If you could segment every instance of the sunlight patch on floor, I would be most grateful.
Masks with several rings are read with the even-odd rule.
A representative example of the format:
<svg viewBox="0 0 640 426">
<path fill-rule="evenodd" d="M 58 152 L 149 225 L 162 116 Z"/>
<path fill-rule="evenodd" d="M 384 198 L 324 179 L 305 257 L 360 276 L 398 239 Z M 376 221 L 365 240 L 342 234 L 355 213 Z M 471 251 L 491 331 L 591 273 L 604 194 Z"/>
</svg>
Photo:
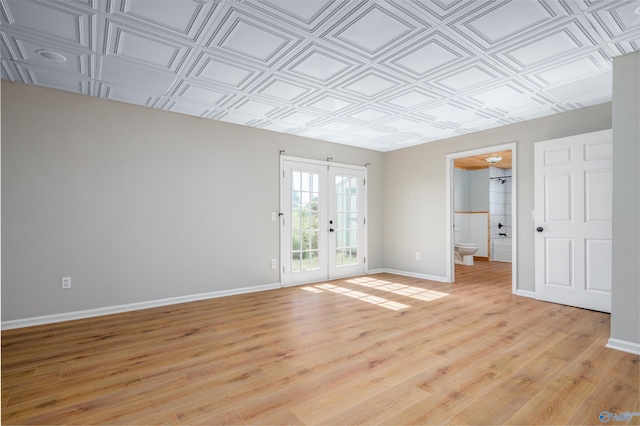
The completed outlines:
<svg viewBox="0 0 640 426">
<path fill-rule="evenodd" d="M 323 292 L 323 290 L 329 291 L 340 294 L 383 307 L 395 311 L 410 308 L 410 306 L 383 298 L 371 295 L 370 294 L 341 287 L 330 284 L 320 284 L 312 287 L 308 286 L 306 287 L 302 287 L 302 289 L 313 293 L 318 293 Z"/>
<path fill-rule="evenodd" d="M 447 293 L 441 292 L 418 287 L 410 286 L 372 278 L 366 277 L 345 280 L 349 283 L 388 292 L 399 295 L 405 296 L 424 301 L 431 301 L 450 295 Z"/>
</svg>

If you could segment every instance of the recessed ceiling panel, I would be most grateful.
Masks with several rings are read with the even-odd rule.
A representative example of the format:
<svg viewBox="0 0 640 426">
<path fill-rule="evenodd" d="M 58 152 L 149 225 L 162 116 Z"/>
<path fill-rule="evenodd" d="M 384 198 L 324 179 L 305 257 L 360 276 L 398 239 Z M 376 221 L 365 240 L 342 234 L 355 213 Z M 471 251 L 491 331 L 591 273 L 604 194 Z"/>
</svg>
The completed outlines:
<svg viewBox="0 0 640 426">
<path fill-rule="evenodd" d="M 231 95 L 223 92 L 219 90 L 215 90 L 209 87 L 194 84 L 189 82 L 182 81 L 176 90 L 174 96 L 184 100 L 199 102 L 208 105 L 219 105 L 228 100 Z"/>
<path fill-rule="evenodd" d="M 354 119 L 363 121 L 368 122 L 373 122 L 381 119 L 387 116 L 389 114 L 382 110 L 377 109 L 369 107 L 367 107 L 357 112 L 350 114 L 349 117 Z"/>
<path fill-rule="evenodd" d="M 443 104 L 427 108 L 419 111 L 419 114 L 428 116 L 433 119 L 440 120 L 445 120 L 456 116 L 461 114 L 465 112 L 469 107 L 452 102 L 448 102 Z"/>
<path fill-rule="evenodd" d="M 202 0 L 182 0 L 177 2 L 167 1 L 162 2 L 133 0 L 115 0 L 108 4 L 112 7 L 109 12 L 124 19 L 136 22 L 141 25 L 151 26 L 155 29 L 195 41 L 201 33 L 203 28 L 214 17 L 213 13 L 219 3 Z"/>
<path fill-rule="evenodd" d="M 178 77 L 174 74 L 169 72 L 163 72 L 113 59 L 106 57 L 101 58 L 99 77 L 100 80 L 120 86 L 127 87 L 140 91 L 156 94 L 166 94 Z"/>
<path fill-rule="evenodd" d="M 547 88 L 545 92 L 564 103 L 577 103 L 584 106 L 610 101 L 613 81 L 612 71 L 608 70 L 605 72 L 565 84 Z"/>
<path fill-rule="evenodd" d="M 349 3 L 323 0 L 308 0 L 304 1 L 292 0 L 264 0 L 249 2 L 245 5 L 256 9 L 261 12 L 292 25 L 303 29 L 307 31 L 314 31 L 334 15 L 339 10 Z"/>
<path fill-rule="evenodd" d="M 451 24 L 452 28 L 471 42 L 485 49 L 489 49 L 498 44 L 522 35 L 534 30 L 539 30 L 545 26 L 554 23 L 568 14 L 559 2 L 550 2 L 543 0 L 528 0 L 524 1 L 514 0 L 504 0 L 497 2 L 473 2 L 482 6 L 468 16 L 466 15 Z"/>
<path fill-rule="evenodd" d="M 339 97 L 335 95 L 331 94 L 325 94 L 317 99 L 313 99 L 305 104 L 310 108 L 317 109 L 327 113 L 336 113 L 349 107 L 355 105 L 355 103 L 343 97 Z"/>
<path fill-rule="evenodd" d="M 336 38 L 347 43 L 356 48 L 367 52 L 371 54 L 375 54 L 410 32 L 413 28 L 393 15 L 379 7 L 374 5 L 353 19 L 343 30 L 336 34 Z M 374 27 L 376 31 L 371 31 Z"/>
<path fill-rule="evenodd" d="M 300 52 L 299 54 L 289 61 L 284 69 L 293 73 L 313 80 L 320 83 L 328 83 L 338 77 L 343 76 L 351 70 L 356 69 L 357 65 L 347 57 L 343 55 L 311 45 Z"/>
<path fill-rule="evenodd" d="M 433 16 L 440 21 L 444 21 L 458 13 L 473 6 L 474 2 L 477 3 L 477 0 L 432 0 L 428 2 L 421 0 L 411 0 L 411 3 L 416 7 Z"/>
<path fill-rule="evenodd" d="M 22 78 L 22 81 L 28 84 L 32 84 L 49 88 L 89 95 L 91 90 L 92 82 L 84 76 L 78 74 L 70 75 L 66 73 L 54 71 L 44 68 L 23 64 L 15 63 L 16 68 Z"/>
<path fill-rule="evenodd" d="M 390 127 L 397 130 L 403 132 L 416 130 L 424 127 L 424 122 L 416 119 L 406 118 L 397 118 L 380 124 L 386 127 Z"/>
<path fill-rule="evenodd" d="M 166 110 L 180 113 L 194 116 L 203 117 L 211 113 L 212 109 L 202 104 L 196 103 L 191 102 L 183 100 L 169 100 L 162 108 Z"/>
<path fill-rule="evenodd" d="M 435 80 L 434 84 L 439 86 L 454 93 L 458 93 L 464 90 L 474 88 L 484 84 L 491 83 L 503 77 L 503 74 L 481 62 L 477 63 L 446 74 L 445 76 Z"/>
<path fill-rule="evenodd" d="M 467 98 L 485 105 L 491 105 L 504 100 L 511 98 L 522 96 L 530 92 L 515 82 L 511 82 L 499 86 L 474 92 L 468 95 Z"/>
<path fill-rule="evenodd" d="M 130 60 L 176 72 L 191 49 L 187 47 L 168 40 L 163 39 L 152 33 L 145 33 L 129 28 L 121 26 L 111 21 L 106 21 L 106 38 L 108 45 L 105 49 L 106 53 Z"/>
<path fill-rule="evenodd" d="M 322 116 L 305 112 L 291 111 L 279 117 L 278 116 L 277 121 L 288 124 L 294 126 L 306 126 L 313 122 L 325 118 Z"/>
<path fill-rule="evenodd" d="M 240 101 L 233 106 L 233 110 L 246 115 L 254 117 L 259 117 L 263 118 L 279 110 L 281 108 L 277 105 L 271 104 L 265 102 L 249 99 L 245 99 Z"/>
<path fill-rule="evenodd" d="M 586 56 L 579 57 L 555 66 L 551 66 L 529 75 L 528 78 L 544 87 L 555 85 L 583 78 L 589 75 L 595 74 L 610 68 L 605 58 L 597 52 Z"/>
<path fill-rule="evenodd" d="M 258 73 L 250 67 L 234 62 L 202 53 L 187 76 L 190 77 L 201 79 L 205 82 L 220 84 L 239 89 L 246 86 Z"/>
<path fill-rule="evenodd" d="M 388 76 L 371 71 L 357 76 L 341 87 L 346 91 L 351 92 L 367 98 L 372 98 L 380 94 L 396 87 L 399 87 L 401 83 Z"/>
<path fill-rule="evenodd" d="M 123 102 L 134 104 L 142 106 L 152 107 L 160 98 L 157 96 L 121 87 L 106 83 L 100 82 L 96 85 L 97 94 L 100 98 L 113 100 Z"/>
<path fill-rule="evenodd" d="M 293 102 L 303 96 L 315 91 L 313 88 L 307 87 L 303 84 L 289 81 L 279 78 L 271 77 L 264 85 L 255 92 L 257 94 L 268 96 L 282 101 Z"/>
<path fill-rule="evenodd" d="M 437 70 L 445 66 L 456 64 L 462 59 L 471 57 L 471 53 L 466 50 L 459 44 L 450 39 L 445 37 L 441 33 L 436 32 L 409 46 L 409 48 L 398 49 L 398 52 L 389 60 L 389 64 L 409 73 L 414 76 L 421 77 L 429 73 Z"/>
<path fill-rule="evenodd" d="M 299 44 L 302 39 L 290 32 L 286 31 L 278 26 L 266 25 L 260 20 L 256 19 L 236 8 L 232 7 L 224 16 L 223 21 L 219 23 L 212 38 L 206 45 L 211 48 L 216 47 L 238 55 L 242 58 L 253 60 L 266 64 L 272 63 L 283 55 L 290 49 Z"/>
<path fill-rule="evenodd" d="M 0 13 L 3 18 L 4 24 L 8 24 L 9 29 L 23 30 L 42 35 L 50 41 L 58 41 L 85 48 L 92 48 L 92 36 L 94 15 L 74 7 L 50 2 L 30 0 L 6 0 L 0 7 L 4 13 Z"/>
<path fill-rule="evenodd" d="M 602 5 L 590 11 L 587 15 L 594 24 L 601 28 L 609 39 L 613 39 L 622 35 L 627 32 L 640 28 L 640 15 L 635 11 L 640 7 L 640 3 L 637 0 L 625 1 L 602 2 Z"/>
<path fill-rule="evenodd" d="M 230 30 L 219 46 L 235 52 L 261 61 L 266 62 L 283 48 L 289 40 L 263 28 L 250 23 L 239 20 Z"/>
<path fill-rule="evenodd" d="M 398 108 L 406 110 L 412 109 L 419 106 L 440 99 L 437 97 L 421 89 L 413 88 L 413 90 L 399 94 L 395 94 L 387 98 L 384 102 Z"/>
<path fill-rule="evenodd" d="M 569 60 L 569 56 L 581 50 L 594 50 L 595 46 L 593 40 L 581 23 L 574 21 L 564 24 L 534 37 L 528 37 L 522 40 L 519 40 L 515 47 L 508 47 L 495 55 L 499 59 L 509 66 L 518 71 L 528 68 L 541 65 L 546 62 L 555 61 L 559 62 Z"/>
</svg>

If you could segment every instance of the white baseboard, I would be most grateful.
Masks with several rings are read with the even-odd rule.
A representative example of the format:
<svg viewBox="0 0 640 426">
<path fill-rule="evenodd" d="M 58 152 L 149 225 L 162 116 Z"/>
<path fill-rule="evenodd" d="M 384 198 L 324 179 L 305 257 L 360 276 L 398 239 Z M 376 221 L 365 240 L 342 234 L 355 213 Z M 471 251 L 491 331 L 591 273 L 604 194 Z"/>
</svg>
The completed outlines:
<svg viewBox="0 0 640 426">
<path fill-rule="evenodd" d="M 638 343 L 631 342 L 613 338 L 609 338 L 608 342 L 606 347 L 617 350 L 627 352 L 638 355 L 640 355 L 640 344 Z"/>
<path fill-rule="evenodd" d="M 436 276 L 398 270 L 385 268 L 380 269 L 370 270 L 367 272 L 368 274 L 383 273 L 387 273 L 404 276 L 423 279 L 428 280 L 447 283 L 446 277 Z"/>
<path fill-rule="evenodd" d="M 57 314 L 35 317 L 15 320 L 3 321 L 1 325 L 1 330 L 7 330 L 74 320 L 101 316 L 145 309 L 195 301 L 210 299 L 242 294 L 271 290 L 281 288 L 281 283 L 263 285 L 205 293 L 141 302 L 79 311 Z"/>
<path fill-rule="evenodd" d="M 536 293 L 533 291 L 518 289 L 516 291 L 516 295 L 526 297 L 535 299 L 536 297 Z"/>
</svg>

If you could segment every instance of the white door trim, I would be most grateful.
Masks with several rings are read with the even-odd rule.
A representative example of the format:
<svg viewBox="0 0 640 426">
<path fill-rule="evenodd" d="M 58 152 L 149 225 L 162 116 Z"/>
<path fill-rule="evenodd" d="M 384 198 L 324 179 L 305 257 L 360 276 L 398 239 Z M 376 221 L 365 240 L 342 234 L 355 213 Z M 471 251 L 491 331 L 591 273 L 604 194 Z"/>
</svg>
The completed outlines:
<svg viewBox="0 0 640 426">
<path fill-rule="evenodd" d="M 286 252 L 284 242 L 284 229 L 283 222 L 285 210 L 284 206 L 285 198 L 283 180 L 284 166 L 287 161 L 291 162 L 304 163 L 312 165 L 318 165 L 330 167 L 336 167 L 360 171 L 363 173 L 365 182 L 363 189 L 362 199 L 363 205 L 363 218 L 368 221 L 368 198 L 367 167 L 357 165 L 297 157 L 292 156 L 280 155 L 279 185 L 280 205 L 280 211 L 279 224 L 280 230 L 279 234 L 280 246 L 279 272 L 281 287 L 284 287 L 283 280 L 283 264 L 288 252 Z M 363 226 L 362 245 L 361 251 L 364 261 L 364 274 L 368 274 L 368 222 Z M 301 282 L 294 285 L 308 284 L 311 282 Z"/>
<path fill-rule="evenodd" d="M 454 242 L 454 233 L 453 226 L 454 222 L 453 189 L 454 160 L 460 158 L 491 153 L 497 151 L 512 150 L 512 293 L 517 295 L 517 249 L 518 243 L 517 232 L 518 228 L 517 203 L 517 143 L 513 142 L 505 144 L 492 146 L 465 151 L 447 154 L 446 159 L 446 198 L 447 218 L 446 222 L 447 230 L 446 236 L 447 264 L 447 282 L 451 283 L 455 281 L 455 270 L 453 246 Z"/>
</svg>

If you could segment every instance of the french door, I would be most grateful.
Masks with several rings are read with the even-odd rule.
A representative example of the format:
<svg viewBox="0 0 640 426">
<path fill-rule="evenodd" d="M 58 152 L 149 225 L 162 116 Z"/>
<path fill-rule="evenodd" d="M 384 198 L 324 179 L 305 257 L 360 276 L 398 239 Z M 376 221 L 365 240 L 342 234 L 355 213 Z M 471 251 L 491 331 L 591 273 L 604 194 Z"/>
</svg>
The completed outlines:
<svg viewBox="0 0 640 426">
<path fill-rule="evenodd" d="M 366 207 L 365 202 L 365 169 L 357 166 L 336 165 L 332 163 L 297 159 L 283 158 L 281 180 L 281 233 L 282 285 L 287 286 L 365 274 Z"/>
</svg>

